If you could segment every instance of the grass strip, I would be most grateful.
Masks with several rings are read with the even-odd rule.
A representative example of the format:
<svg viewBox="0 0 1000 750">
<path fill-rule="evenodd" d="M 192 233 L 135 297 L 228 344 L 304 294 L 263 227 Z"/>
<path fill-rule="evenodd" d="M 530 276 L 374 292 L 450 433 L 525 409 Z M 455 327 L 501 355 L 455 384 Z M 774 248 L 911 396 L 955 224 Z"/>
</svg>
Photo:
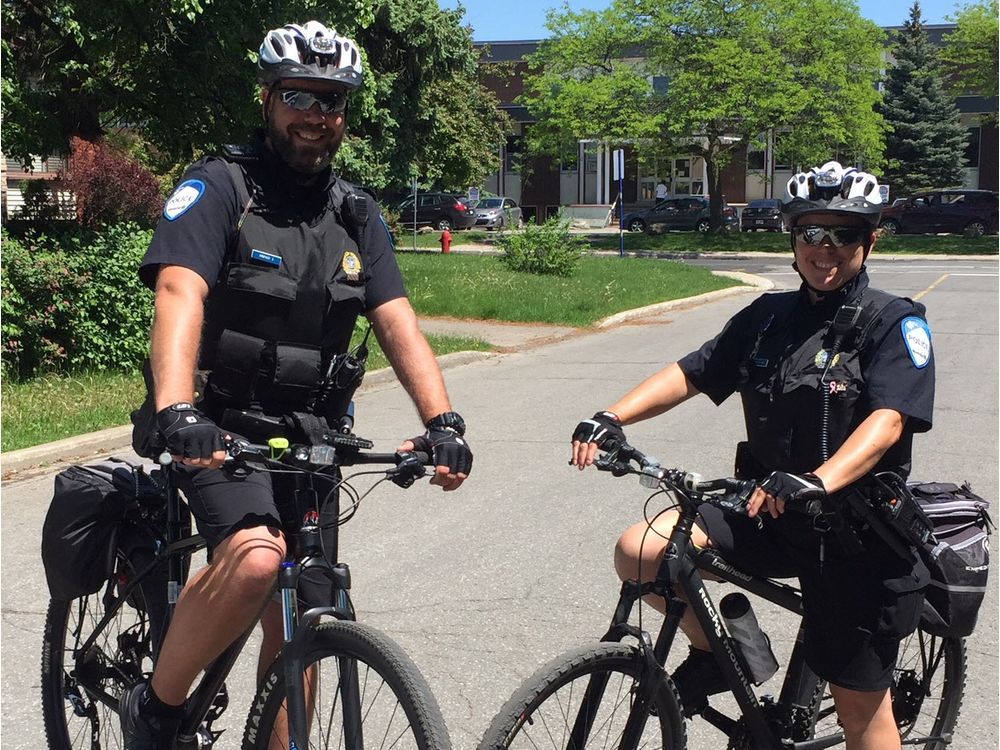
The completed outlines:
<svg viewBox="0 0 1000 750">
<path fill-rule="evenodd" d="M 657 235 L 625 232 L 624 237 L 625 251 L 632 252 L 704 253 L 709 252 L 754 252 L 783 253 L 791 251 L 789 235 L 769 232 L 735 232 L 702 234 L 694 232 L 669 232 Z M 943 235 L 896 235 L 883 237 L 879 242 L 876 252 L 888 254 L 998 255 L 998 240 L 996 235 L 977 238 Z M 452 245 L 478 244 L 492 246 L 498 233 L 472 230 L 452 232 Z M 591 250 L 617 251 L 620 247 L 618 234 L 588 234 L 573 232 L 584 236 Z M 417 249 L 440 250 L 440 232 L 417 235 Z M 401 235 L 397 241 L 397 249 L 402 252 L 412 248 L 412 235 Z"/>
<path fill-rule="evenodd" d="M 144 397 L 143 380 L 140 373 L 119 373 L 94 371 L 70 375 L 50 375 L 19 383 L 4 378 L 2 385 L 2 436 L 0 450 L 7 452 L 111 427 L 129 424 L 129 413 L 141 404 Z M 486 342 L 470 338 L 428 335 L 427 339 L 435 353 L 440 355 L 458 351 L 489 351 L 492 347 Z M 369 372 L 386 367 L 388 362 L 372 336 L 369 340 L 370 353 L 367 366 Z"/>
<path fill-rule="evenodd" d="M 511 272 L 494 256 L 399 253 L 398 258 L 414 307 L 420 315 L 552 324 L 585 327 L 615 313 L 663 301 L 687 297 L 740 284 L 733 280 L 712 275 L 708 270 L 678 262 L 638 258 L 583 257 L 573 276 L 566 278 Z"/>
</svg>

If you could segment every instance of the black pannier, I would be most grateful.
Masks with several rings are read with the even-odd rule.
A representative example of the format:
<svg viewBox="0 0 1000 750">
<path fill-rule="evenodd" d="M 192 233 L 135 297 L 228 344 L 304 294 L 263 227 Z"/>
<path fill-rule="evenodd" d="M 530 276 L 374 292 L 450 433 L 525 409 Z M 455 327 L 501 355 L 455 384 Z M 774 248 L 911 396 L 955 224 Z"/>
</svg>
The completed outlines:
<svg viewBox="0 0 1000 750">
<path fill-rule="evenodd" d="M 931 575 L 931 580 L 926 590 L 921 629 L 933 635 L 945 637 L 965 637 L 973 632 L 981 605 L 986 593 L 989 568 L 989 539 L 992 523 L 987 511 L 989 503 L 972 492 L 968 484 L 960 486 L 950 483 L 920 483 L 908 485 L 909 490 L 933 527 L 933 535 L 925 542 L 916 546 Z"/>
<path fill-rule="evenodd" d="M 41 555 L 51 598 L 67 601 L 98 591 L 114 572 L 119 533 L 128 510 L 135 505 L 137 496 L 159 492 L 149 476 L 152 464 L 143 466 L 126 459 L 114 457 L 92 464 L 69 467 L 55 476 L 53 497 L 42 528 Z"/>
</svg>

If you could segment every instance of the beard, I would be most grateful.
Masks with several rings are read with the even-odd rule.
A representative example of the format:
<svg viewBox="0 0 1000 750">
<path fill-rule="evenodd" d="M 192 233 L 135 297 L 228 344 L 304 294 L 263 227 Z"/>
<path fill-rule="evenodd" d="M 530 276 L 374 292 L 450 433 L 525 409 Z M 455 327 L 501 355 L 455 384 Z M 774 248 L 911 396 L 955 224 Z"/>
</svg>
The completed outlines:
<svg viewBox="0 0 1000 750">
<path fill-rule="evenodd" d="M 313 144 L 304 143 L 301 139 L 295 139 L 287 132 L 275 127 L 272 117 L 267 124 L 268 139 L 275 151 L 291 170 L 304 175 L 315 175 L 328 167 L 341 144 L 344 134 L 344 130 L 330 139 L 331 130 L 323 130 L 324 137 Z M 311 129 L 309 132 L 318 132 Z"/>
</svg>

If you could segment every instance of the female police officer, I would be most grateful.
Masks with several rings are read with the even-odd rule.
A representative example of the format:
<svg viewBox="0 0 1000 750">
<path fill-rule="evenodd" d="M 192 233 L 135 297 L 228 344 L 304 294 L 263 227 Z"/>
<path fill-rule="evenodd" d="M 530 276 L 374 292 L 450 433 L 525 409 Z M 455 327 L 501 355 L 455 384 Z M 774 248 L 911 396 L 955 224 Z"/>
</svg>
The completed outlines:
<svg viewBox="0 0 1000 750">
<path fill-rule="evenodd" d="M 908 475 L 912 434 L 930 429 L 934 387 L 930 334 L 921 305 L 869 288 L 865 261 L 875 242 L 882 202 L 874 176 L 831 162 L 790 179 L 781 209 L 791 229 L 794 265 L 803 281 L 800 290 L 762 296 L 732 318 L 717 337 L 640 384 L 611 407 L 580 423 L 573 434 L 572 462 L 582 469 L 593 462 L 597 450 L 623 438 L 622 426 L 652 417 L 703 391 L 718 405 L 735 391 L 742 397 L 748 439 L 737 452 L 737 473 L 758 480 L 746 517 L 726 516 L 714 509 L 703 511 L 694 542 L 719 548 L 729 560 L 755 574 L 799 578 L 804 600 L 805 645 L 808 665 L 829 683 L 850 750 L 884 750 L 901 747 L 888 691 L 900 640 L 917 627 L 927 571 L 895 555 L 844 512 L 837 531 L 802 514 L 785 514 L 786 504 L 823 496 L 826 508 L 841 508 L 837 500 L 847 488 L 863 486 L 871 472 L 886 470 Z M 688 716 L 703 710 L 708 696 L 727 688 L 696 620 L 688 610 L 681 624 L 693 647 L 673 676 Z M 642 522 L 625 531 L 616 547 L 615 564 L 620 577 L 648 580 L 654 573 L 677 514 L 665 513 L 651 524 Z"/>
</svg>

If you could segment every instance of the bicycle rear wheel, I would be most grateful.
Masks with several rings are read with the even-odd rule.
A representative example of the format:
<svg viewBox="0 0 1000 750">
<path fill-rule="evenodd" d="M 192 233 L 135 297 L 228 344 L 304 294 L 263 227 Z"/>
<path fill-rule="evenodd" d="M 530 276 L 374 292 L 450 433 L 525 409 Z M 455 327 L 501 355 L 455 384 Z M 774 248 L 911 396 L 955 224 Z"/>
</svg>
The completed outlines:
<svg viewBox="0 0 1000 750">
<path fill-rule="evenodd" d="M 645 665 L 637 646 L 619 643 L 600 643 L 581 648 L 556 659 L 539 670 L 510 698 L 485 734 L 478 750 L 565 748 L 583 750 L 587 748 L 618 749 Z M 680 750 L 686 743 L 685 729 L 675 689 L 670 681 L 664 678 L 654 694 L 652 713 L 646 720 L 638 746 L 646 750 Z"/>
<path fill-rule="evenodd" d="M 123 747 L 117 710 L 120 693 L 152 669 L 151 638 L 146 614 L 127 605 L 123 606 L 109 622 L 85 654 L 81 649 L 104 615 L 101 593 L 69 601 L 51 600 L 47 611 L 42 650 L 41 681 L 43 718 L 50 750 L 97 747 L 112 748 Z"/>
<path fill-rule="evenodd" d="M 893 711 L 902 739 L 908 746 L 928 750 L 943 750 L 948 746 L 958 720 L 965 686 L 966 660 L 964 640 L 956 638 L 939 638 L 918 630 L 901 643 L 891 689 Z M 837 732 L 836 715 L 832 698 L 827 690 L 816 706 L 814 737 Z"/>
<path fill-rule="evenodd" d="M 315 627 L 306 645 L 304 663 L 310 676 L 308 681 L 310 729 L 308 743 L 309 748 L 392 748 L 396 750 L 450 750 L 451 746 L 444 720 L 433 694 L 414 663 L 393 641 L 373 628 L 354 622 L 325 622 Z M 243 750 L 265 750 L 273 740 L 280 747 L 288 747 L 287 731 L 283 737 L 275 725 L 283 723 L 286 692 L 282 661 L 279 657 L 271 667 L 261 683 L 249 714 L 243 741 Z M 345 729 L 344 695 L 350 693 L 355 690 L 355 701 L 360 701 L 360 737 L 351 729 Z"/>
</svg>

